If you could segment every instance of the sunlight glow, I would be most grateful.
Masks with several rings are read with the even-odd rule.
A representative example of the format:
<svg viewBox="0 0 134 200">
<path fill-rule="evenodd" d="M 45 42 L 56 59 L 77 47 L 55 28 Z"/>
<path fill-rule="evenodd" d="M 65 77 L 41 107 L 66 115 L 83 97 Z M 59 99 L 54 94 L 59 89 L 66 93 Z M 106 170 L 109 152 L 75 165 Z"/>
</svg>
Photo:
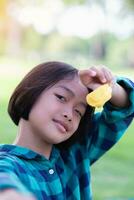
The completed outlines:
<svg viewBox="0 0 134 200">
<path fill-rule="evenodd" d="M 93 35 L 99 31 L 103 30 L 105 28 L 104 25 L 105 17 L 102 11 L 99 7 L 92 7 L 92 9 L 87 8 L 89 7 L 83 6 L 78 6 L 74 8 L 73 7 L 69 9 L 64 13 L 64 14 L 60 21 L 59 19 L 59 23 L 57 26 L 59 32 L 64 35 L 73 35 L 81 37 L 89 37 Z"/>
<path fill-rule="evenodd" d="M 114 0 L 110 0 L 106 3 L 105 8 L 103 8 L 94 3 L 92 6 L 87 5 L 83 6 L 83 5 L 67 7 L 65 8 L 61 0 L 57 0 L 53 1 L 51 0 L 45 2 L 44 5 L 36 7 L 32 5 L 28 5 L 27 7 L 21 8 L 14 8 L 10 9 L 10 14 L 20 23 L 24 26 L 33 26 L 35 30 L 41 34 L 48 34 L 54 30 L 58 31 L 61 35 L 72 36 L 85 37 L 90 37 L 99 32 L 107 31 L 112 33 L 120 37 L 127 37 L 131 35 L 134 31 L 133 20 L 132 16 L 127 17 L 123 20 L 121 16 L 119 16 L 119 12 L 121 8 L 121 4 L 120 0 L 118 1 Z"/>
</svg>

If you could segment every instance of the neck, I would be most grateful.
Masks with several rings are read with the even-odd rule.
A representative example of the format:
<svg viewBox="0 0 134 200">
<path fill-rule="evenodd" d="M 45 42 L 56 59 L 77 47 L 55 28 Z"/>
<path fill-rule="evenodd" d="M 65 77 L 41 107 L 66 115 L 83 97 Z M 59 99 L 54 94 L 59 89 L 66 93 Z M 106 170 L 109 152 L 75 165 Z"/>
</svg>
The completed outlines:
<svg viewBox="0 0 134 200">
<path fill-rule="evenodd" d="M 32 132 L 29 126 L 28 121 L 27 121 L 23 119 L 21 119 L 19 125 L 19 130 L 16 138 L 13 144 L 16 145 L 22 146 L 30 149 L 44 156 L 48 159 L 50 158 L 51 150 L 52 152 L 52 144 L 49 144 L 42 140 L 44 139 L 40 138 L 39 134 L 35 133 Z"/>
</svg>

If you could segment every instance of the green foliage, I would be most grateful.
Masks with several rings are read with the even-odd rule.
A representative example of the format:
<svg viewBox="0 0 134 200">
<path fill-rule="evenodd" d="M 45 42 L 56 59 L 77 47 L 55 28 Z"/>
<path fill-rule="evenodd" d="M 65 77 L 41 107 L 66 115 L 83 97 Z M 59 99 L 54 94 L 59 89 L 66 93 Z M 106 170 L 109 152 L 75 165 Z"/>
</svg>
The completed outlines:
<svg viewBox="0 0 134 200">
<path fill-rule="evenodd" d="M 134 0 L 126 0 L 125 3 L 128 7 L 130 10 L 134 10 Z"/>
<path fill-rule="evenodd" d="M 87 0 L 63 0 L 63 1 L 65 4 L 66 5 L 79 4 L 83 4 L 87 2 Z"/>
<path fill-rule="evenodd" d="M 27 29 L 23 30 L 22 43 L 22 48 L 28 51 L 39 51 L 37 50 L 41 51 L 43 47 L 42 42 L 43 44 L 43 36 L 42 36 L 38 33 L 35 31 L 34 31 L 32 27 L 27 27 Z"/>
</svg>

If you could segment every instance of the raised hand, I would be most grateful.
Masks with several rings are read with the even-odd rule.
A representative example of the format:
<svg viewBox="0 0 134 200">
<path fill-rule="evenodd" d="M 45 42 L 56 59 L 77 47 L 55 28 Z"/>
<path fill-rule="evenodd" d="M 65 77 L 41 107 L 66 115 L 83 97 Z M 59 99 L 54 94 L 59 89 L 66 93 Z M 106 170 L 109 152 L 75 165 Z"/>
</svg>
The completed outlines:
<svg viewBox="0 0 134 200">
<path fill-rule="evenodd" d="M 115 77 L 109 69 L 103 66 L 92 66 L 94 67 L 90 67 L 90 68 L 85 70 L 81 70 L 79 71 L 79 75 L 81 80 L 84 85 L 92 90 L 96 89 L 98 87 L 103 84 L 108 83 L 111 85 L 115 82 Z"/>
</svg>

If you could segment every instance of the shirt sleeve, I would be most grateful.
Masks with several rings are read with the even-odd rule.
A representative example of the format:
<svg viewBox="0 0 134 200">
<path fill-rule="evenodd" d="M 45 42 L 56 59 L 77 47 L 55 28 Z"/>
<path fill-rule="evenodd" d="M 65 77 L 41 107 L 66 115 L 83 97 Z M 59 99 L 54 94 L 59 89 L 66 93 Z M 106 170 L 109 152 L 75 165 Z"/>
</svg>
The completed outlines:
<svg viewBox="0 0 134 200">
<path fill-rule="evenodd" d="M 20 180 L 18 175 L 17 174 L 16 170 L 15 170 L 13 162 L 11 158 L 6 156 L 0 155 L 0 191 L 7 189 L 15 189 L 17 191 L 26 195 L 32 195 L 28 190 L 22 183 Z"/>
<path fill-rule="evenodd" d="M 134 83 L 127 79 L 123 79 L 121 78 L 117 80 L 118 83 L 124 87 L 128 94 L 129 98 L 129 106 L 125 108 L 119 108 L 115 107 L 109 102 L 106 103 L 104 107 L 102 112 L 94 114 L 93 121 L 92 120 L 93 125 L 91 133 L 91 137 L 87 139 L 88 143 L 87 147 L 88 149 L 88 154 L 90 161 L 91 166 L 95 161 L 96 161 L 105 153 L 115 144 L 116 144 L 123 135 L 132 121 L 134 116 Z"/>
</svg>

